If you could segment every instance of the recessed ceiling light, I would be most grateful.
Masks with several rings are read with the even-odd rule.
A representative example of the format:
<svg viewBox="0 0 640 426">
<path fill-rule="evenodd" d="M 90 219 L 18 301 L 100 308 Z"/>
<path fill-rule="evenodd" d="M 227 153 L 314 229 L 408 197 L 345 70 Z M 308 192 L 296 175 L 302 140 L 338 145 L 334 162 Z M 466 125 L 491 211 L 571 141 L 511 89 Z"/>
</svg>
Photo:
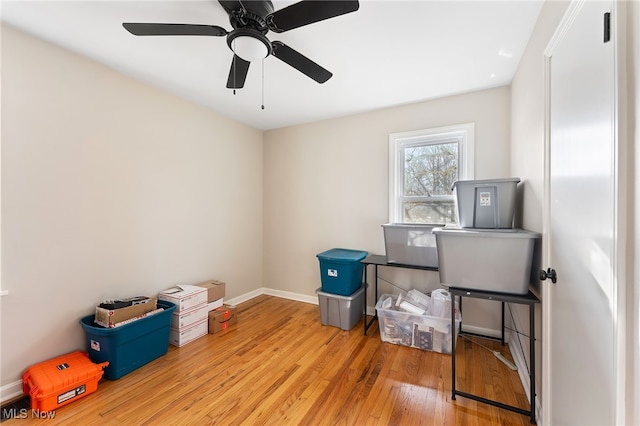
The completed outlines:
<svg viewBox="0 0 640 426">
<path fill-rule="evenodd" d="M 513 53 L 504 49 L 500 49 L 498 53 L 499 55 L 500 56 L 506 58 L 511 58 L 513 57 Z"/>
</svg>

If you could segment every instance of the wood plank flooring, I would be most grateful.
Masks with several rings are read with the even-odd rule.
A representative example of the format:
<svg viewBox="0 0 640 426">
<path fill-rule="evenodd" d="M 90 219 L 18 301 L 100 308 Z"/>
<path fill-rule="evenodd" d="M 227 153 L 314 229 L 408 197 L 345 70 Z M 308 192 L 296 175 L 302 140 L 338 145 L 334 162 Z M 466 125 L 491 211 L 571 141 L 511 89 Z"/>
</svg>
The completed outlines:
<svg viewBox="0 0 640 426">
<path fill-rule="evenodd" d="M 204 424 L 229 425 L 529 425 L 528 417 L 461 397 L 451 401 L 451 357 L 447 355 L 381 342 L 377 325 L 371 328 L 367 337 L 363 335 L 362 321 L 350 331 L 320 324 L 319 306 L 268 296 L 259 296 L 238 306 L 238 323 L 226 331 L 201 338 L 181 348 L 170 346 L 166 355 L 117 380 L 101 380 L 97 392 L 56 410 L 54 419 L 9 419 L 2 423 L 7 425 L 44 422 L 48 425 L 197 425 Z M 458 339 L 457 389 L 528 409 L 528 403 L 517 373 L 510 370 L 485 349 L 464 339 Z M 511 359 L 507 346 L 481 339 L 483 345 L 500 350 Z"/>
</svg>

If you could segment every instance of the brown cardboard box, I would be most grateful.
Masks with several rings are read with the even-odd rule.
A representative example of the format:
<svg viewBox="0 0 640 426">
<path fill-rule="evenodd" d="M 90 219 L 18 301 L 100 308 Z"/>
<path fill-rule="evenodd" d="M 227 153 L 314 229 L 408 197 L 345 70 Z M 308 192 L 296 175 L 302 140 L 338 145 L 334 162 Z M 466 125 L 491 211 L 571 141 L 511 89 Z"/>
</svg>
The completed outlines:
<svg viewBox="0 0 640 426">
<path fill-rule="evenodd" d="M 208 324 L 209 333 L 213 334 L 226 329 L 232 325 L 237 323 L 237 307 L 232 305 L 223 305 L 225 306 L 216 309 L 210 312 L 209 311 Z"/>
<path fill-rule="evenodd" d="M 225 283 L 221 281 L 215 280 L 210 280 L 195 285 L 206 288 L 208 292 L 208 299 L 207 303 L 210 303 L 219 299 L 223 298 L 225 295 Z"/>
<path fill-rule="evenodd" d="M 157 309 L 157 299 L 151 298 L 145 303 L 141 303 L 126 307 L 117 309 L 105 309 L 98 306 L 95 313 L 95 322 L 104 327 L 114 328 L 116 324 L 148 313 Z"/>
</svg>

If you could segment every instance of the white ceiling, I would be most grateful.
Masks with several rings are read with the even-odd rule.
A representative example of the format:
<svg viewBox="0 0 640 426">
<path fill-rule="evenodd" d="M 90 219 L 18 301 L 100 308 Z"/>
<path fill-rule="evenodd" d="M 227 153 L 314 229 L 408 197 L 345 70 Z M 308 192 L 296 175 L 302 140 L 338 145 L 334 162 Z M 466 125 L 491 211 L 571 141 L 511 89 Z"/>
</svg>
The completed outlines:
<svg viewBox="0 0 640 426">
<path fill-rule="evenodd" d="M 90 58 L 111 68 L 259 129 L 267 130 L 509 84 L 512 78 L 542 6 L 542 0 L 464 1 L 419 1 L 361 0 L 359 11 L 279 34 L 268 32 L 270 40 L 280 40 L 332 72 L 334 76 L 324 84 L 317 83 L 274 57 L 264 60 L 264 88 L 260 64 L 252 64 L 244 87 L 235 94 L 225 87 L 232 56 L 224 37 L 135 37 L 122 28 L 121 22 L 153 22 L 209 24 L 231 29 L 226 13 L 216 0 L 132 1 L 57 1 L 1 0 L 1 20 L 50 42 Z M 296 1 L 273 1 L 276 11 Z M 263 90 L 265 110 L 261 109 Z"/>
</svg>

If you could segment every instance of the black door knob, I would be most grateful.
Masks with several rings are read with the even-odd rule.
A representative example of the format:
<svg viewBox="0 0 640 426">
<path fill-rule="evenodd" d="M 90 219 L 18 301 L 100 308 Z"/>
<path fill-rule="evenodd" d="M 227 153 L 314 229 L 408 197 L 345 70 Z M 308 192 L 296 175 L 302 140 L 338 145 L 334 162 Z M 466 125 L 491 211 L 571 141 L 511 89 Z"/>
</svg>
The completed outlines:
<svg viewBox="0 0 640 426">
<path fill-rule="evenodd" d="M 547 271 L 541 270 L 539 272 L 539 279 L 543 281 L 547 279 L 549 279 L 555 284 L 557 280 L 557 275 L 555 269 L 548 268 Z"/>
</svg>

